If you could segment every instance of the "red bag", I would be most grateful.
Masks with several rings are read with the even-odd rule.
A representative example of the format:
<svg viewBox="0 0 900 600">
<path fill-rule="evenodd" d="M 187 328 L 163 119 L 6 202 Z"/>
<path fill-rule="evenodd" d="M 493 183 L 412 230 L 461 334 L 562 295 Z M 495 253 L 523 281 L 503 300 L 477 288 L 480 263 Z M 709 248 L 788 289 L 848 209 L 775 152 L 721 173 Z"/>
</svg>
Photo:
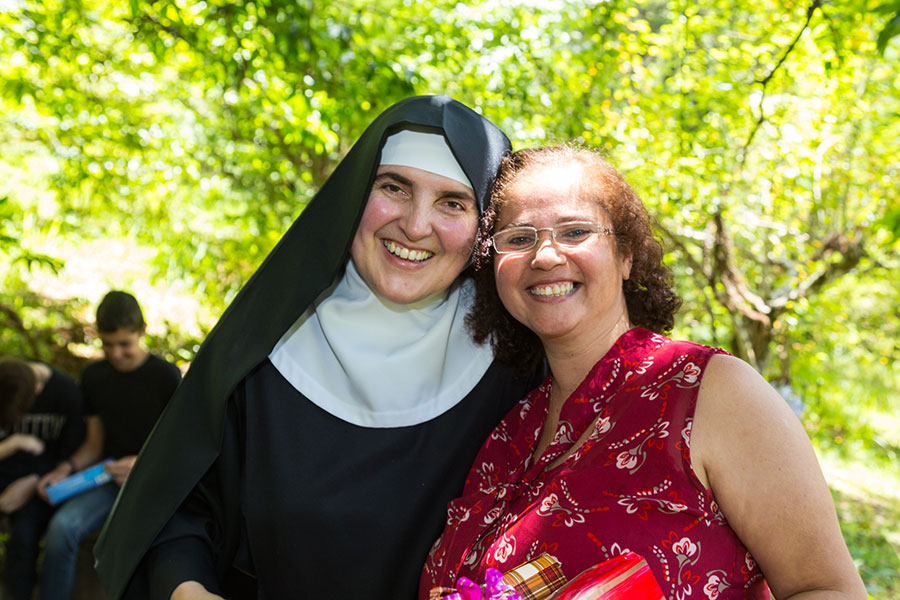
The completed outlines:
<svg viewBox="0 0 900 600">
<path fill-rule="evenodd" d="M 586 569 L 551 596 L 548 600 L 664 600 L 664 597 L 645 559 L 637 554 L 630 552 Z"/>
</svg>

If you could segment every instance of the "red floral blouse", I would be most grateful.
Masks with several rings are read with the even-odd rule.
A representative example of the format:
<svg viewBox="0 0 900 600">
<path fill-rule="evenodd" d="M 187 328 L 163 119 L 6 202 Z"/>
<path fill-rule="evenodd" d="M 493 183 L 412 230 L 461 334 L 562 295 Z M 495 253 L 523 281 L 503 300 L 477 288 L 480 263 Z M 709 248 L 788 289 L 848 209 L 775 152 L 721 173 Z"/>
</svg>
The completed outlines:
<svg viewBox="0 0 900 600">
<path fill-rule="evenodd" d="M 430 552 L 420 583 L 420 598 L 426 598 L 432 586 L 452 586 L 460 575 L 481 582 L 488 567 L 506 571 L 547 551 L 561 561 L 565 575 L 570 579 L 588 567 L 630 550 L 644 556 L 667 599 L 689 598 L 727 599 L 770 598 L 760 568 L 725 520 L 711 492 L 696 477 L 690 462 L 690 434 L 700 380 L 710 357 L 720 350 L 688 342 L 675 341 L 636 327 L 623 335 L 594 368 L 564 405 L 556 434 L 546 452 L 535 462 L 532 455 L 546 418 L 551 384 L 549 377 L 509 413 L 485 442 L 468 477 L 462 497 L 450 503 L 445 531 Z M 547 468 L 556 458 L 566 453 L 589 426 L 592 430 L 585 443 L 558 466 Z"/>
</svg>

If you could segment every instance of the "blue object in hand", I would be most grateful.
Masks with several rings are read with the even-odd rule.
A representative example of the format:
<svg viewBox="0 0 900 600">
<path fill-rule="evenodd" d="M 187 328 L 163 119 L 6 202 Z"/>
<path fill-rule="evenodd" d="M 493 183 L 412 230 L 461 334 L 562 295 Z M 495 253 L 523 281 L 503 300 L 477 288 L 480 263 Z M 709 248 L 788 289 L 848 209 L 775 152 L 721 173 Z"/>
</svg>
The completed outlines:
<svg viewBox="0 0 900 600">
<path fill-rule="evenodd" d="M 51 504 L 56 505 L 71 497 L 113 480 L 111 475 L 104 470 L 104 465 L 113 459 L 109 458 L 86 469 L 72 475 L 46 488 L 46 492 Z"/>
</svg>

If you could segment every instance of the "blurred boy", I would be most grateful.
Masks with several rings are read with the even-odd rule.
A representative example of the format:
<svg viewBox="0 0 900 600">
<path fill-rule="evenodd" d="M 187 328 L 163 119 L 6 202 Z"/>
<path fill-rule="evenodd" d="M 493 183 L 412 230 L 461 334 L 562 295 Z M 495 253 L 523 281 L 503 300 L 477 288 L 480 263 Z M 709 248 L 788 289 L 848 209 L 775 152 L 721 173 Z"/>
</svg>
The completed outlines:
<svg viewBox="0 0 900 600">
<path fill-rule="evenodd" d="M 105 358 L 86 367 L 82 374 L 81 387 L 84 396 L 87 433 L 84 443 L 70 456 L 39 481 L 39 491 L 46 497 L 46 487 L 107 457 L 115 459 L 105 467 L 115 480 L 69 499 L 53 516 L 47 531 L 40 581 L 41 600 L 68 600 L 72 595 L 78 552 L 83 540 L 101 528 L 138 453 L 180 380 L 180 372 L 176 366 L 147 351 L 141 344 L 146 327 L 140 307 L 132 294 L 112 290 L 102 300 L 97 310 L 97 327 Z"/>
<path fill-rule="evenodd" d="M 9 514 L 10 532 L 7 544 L 3 582 L 7 597 L 13 600 L 29 600 L 33 586 L 40 539 L 54 510 L 36 494 L 39 479 L 75 450 L 83 440 L 82 405 L 81 394 L 73 379 L 43 363 L 4 358 L 0 362 L 0 512 Z"/>
</svg>

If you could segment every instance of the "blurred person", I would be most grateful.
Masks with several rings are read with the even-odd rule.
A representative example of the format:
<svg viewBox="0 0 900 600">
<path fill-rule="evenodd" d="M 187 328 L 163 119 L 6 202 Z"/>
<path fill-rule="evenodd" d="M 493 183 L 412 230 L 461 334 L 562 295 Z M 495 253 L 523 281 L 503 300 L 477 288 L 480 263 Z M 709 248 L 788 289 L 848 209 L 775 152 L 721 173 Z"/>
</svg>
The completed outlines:
<svg viewBox="0 0 900 600">
<path fill-rule="evenodd" d="M 81 374 L 81 387 L 85 404 L 86 435 L 84 441 L 72 454 L 41 478 L 37 488 L 45 499 L 47 487 L 106 458 L 114 459 L 104 467 L 114 480 L 66 500 L 53 516 L 47 529 L 39 586 L 41 600 L 66 600 L 72 597 L 78 554 L 82 542 L 102 527 L 141 447 L 179 383 L 181 376 L 178 367 L 149 352 L 141 343 L 147 327 L 140 306 L 134 296 L 126 292 L 113 290 L 106 294 L 96 309 L 96 326 L 105 358 L 87 366 Z"/>
<path fill-rule="evenodd" d="M 82 405 L 81 394 L 76 384 L 68 375 L 41 362 L 4 358 L 0 360 L 0 512 L 9 515 L 10 530 L 5 549 L 3 584 L 6 596 L 12 600 L 27 600 L 31 598 L 35 577 L 35 567 L 39 551 L 39 544 L 54 509 L 37 494 L 39 479 L 72 453 L 83 440 Z"/>
</svg>

